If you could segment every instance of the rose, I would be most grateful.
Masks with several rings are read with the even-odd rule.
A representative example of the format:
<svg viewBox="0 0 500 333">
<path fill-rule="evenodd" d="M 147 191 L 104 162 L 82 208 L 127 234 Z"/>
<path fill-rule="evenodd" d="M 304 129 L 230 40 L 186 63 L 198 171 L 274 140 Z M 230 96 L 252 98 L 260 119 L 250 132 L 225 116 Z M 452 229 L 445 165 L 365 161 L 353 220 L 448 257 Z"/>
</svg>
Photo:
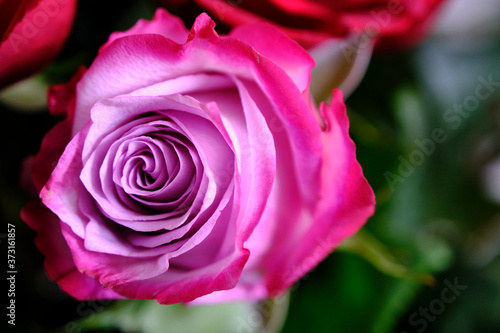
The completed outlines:
<svg viewBox="0 0 500 333">
<path fill-rule="evenodd" d="M 238 28 L 226 37 L 220 37 L 213 31 L 213 23 L 205 14 L 199 17 L 189 33 L 176 18 L 159 9 L 152 22 L 141 21 L 129 31 L 112 35 L 89 69 L 80 71 L 69 84 L 52 88 L 49 100 L 53 115 L 66 114 L 66 119 L 48 133 L 34 162 L 34 179 L 41 192 L 42 203 L 29 203 L 22 213 L 24 220 L 38 232 L 37 244 L 46 257 L 45 266 L 50 277 L 59 283 L 63 290 L 80 299 L 121 297 L 155 299 L 162 303 L 187 302 L 216 291 L 211 297 L 217 300 L 235 298 L 258 299 L 279 294 L 320 261 L 346 237 L 354 233 L 373 212 L 373 195 L 355 159 L 354 146 L 347 134 L 347 120 L 341 95 L 337 90 L 330 105 L 322 104 L 319 115 L 306 92 L 312 63 L 306 52 L 270 26 L 263 24 Z"/>
<path fill-rule="evenodd" d="M 126 32 L 112 34 L 88 70 L 83 69 L 66 85 L 52 87 L 49 96 L 50 110 L 53 115 L 66 115 L 66 119 L 47 134 L 34 161 L 33 176 L 42 201 L 29 203 L 22 211 L 22 218 L 38 232 L 36 243 L 46 257 L 45 266 L 49 276 L 75 298 L 131 298 L 156 299 L 161 303 L 188 302 L 213 292 L 206 300 L 255 299 L 278 295 L 325 257 L 345 238 L 357 231 L 373 212 L 374 197 L 355 158 L 354 145 L 348 135 L 348 123 L 340 91 L 334 91 L 331 105 L 322 104 L 318 112 L 307 92 L 312 61 L 305 50 L 266 23 L 240 27 L 227 36 L 218 36 L 213 29 L 214 24 L 206 14 L 200 15 L 189 33 L 178 19 L 159 9 L 151 22 L 142 20 Z"/>
<path fill-rule="evenodd" d="M 10 84 L 27 77 L 40 70 L 57 56 L 70 32 L 75 12 L 76 0 L 30 0 L 26 1 L 10 0 L 1 0 L 0 5 L 0 33 L 1 37 L 0 44 L 0 89 Z"/>
<path fill-rule="evenodd" d="M 339 0 L 333 1 L 313 0 L 194 0 L 199 6 L 213 14 L 215 18 L 226 24 L 233 26 L 264 20 L 275 24 L 283 31 L 302 45 L 308 48 L 320 44 L 329 39 L 334 38 L 345 37 L 351 34 L 363 34 L 366 39 L 376 38 L 378 49 L 403 47 L 412 45 L 422 38 L 428 30 L 433 17 L 444 0 Z M 162 0 L 163 3 L 176 5 L 189 1 L 169 0 Z"/>
</svg>

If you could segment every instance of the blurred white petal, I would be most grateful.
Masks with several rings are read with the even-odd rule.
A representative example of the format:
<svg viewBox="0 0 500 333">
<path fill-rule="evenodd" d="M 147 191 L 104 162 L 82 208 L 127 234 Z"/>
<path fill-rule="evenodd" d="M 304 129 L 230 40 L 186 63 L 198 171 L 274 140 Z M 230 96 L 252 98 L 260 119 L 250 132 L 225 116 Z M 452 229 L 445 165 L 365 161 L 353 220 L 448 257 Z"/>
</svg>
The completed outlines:
<svg viewBox="0 0 500 333">
<path fill-rule="evenodd" d="M 367 37 L 363 35 L 357 35 L 344 40 L 342 39 L 333 39 L 326 41 L 310 50 L 310 53 L 316 62 L 316 66 L 312 70 L 312 78 L 310 86 L 310 90 L 316 101 L 323 101 L 329 97 L 333 88 L 340 88 L 346 97 L 350 95 L 358 85 L 365 73 L 369 63 L 373 49 L 373 41 L 366 39 Z"/>
<path fill-rule="evenodd" d="M 14 84 L 1 91 L 0 92 L 0 102 L 20 111 L 25 112 L 40 112 L 45 110 L 47 106 L 47 90 L 49 86 L 46 82 L 44 82 L 40 76 L 34 76 Z"/>
<path fill-rule="evenodd" d="M 450 42 L 454 42 L 456 47 L 471 48 L 471 46 L 478 47 L 494 42 L 494 37 L 500 35 L 500 0 L 483 0 L 479 1 L 461 0 L 449 0 L 443 7 L 435 29 L 435 35 L 439 37 L 445 37 Z"/>
</svg>

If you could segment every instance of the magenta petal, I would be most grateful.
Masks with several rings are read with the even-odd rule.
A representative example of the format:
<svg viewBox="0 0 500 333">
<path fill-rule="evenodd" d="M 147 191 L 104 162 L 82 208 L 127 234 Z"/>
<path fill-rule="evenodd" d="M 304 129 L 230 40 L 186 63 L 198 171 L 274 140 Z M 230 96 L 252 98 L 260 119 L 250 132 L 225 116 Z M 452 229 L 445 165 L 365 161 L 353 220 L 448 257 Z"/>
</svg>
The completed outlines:
<svg viewBox="0 0 500 333">
<path fill-rule="evenodd" d="M 85 248 L 84 241 L 72 232 L 72 231 L 67 225 L 63 224 L 61 230 L 71 250 L 75 264 L 81 272 L 97 280 L 106 287 L 117 285 L 136 280 L 147 279 L 166 272 L 168 268 L 168 262 L 166 253 L 160 256 L 145 258 L 137 258 L 90 251 Z M 124 271 L 123 267 L 128 267 Z"/>
<path fill-rule="evenodd" d="M 66 147 L 48 181 L 42 189 L 40 193 L 40 197 L 43 203 L 53 212 L 58 216 L 63 223 L 67 223 L 75 233 L 81 237 L 84 237 L 84 230 L 87 220 L 81 213 L 79 209 L 79 202 L 84 198 L 81 196 L 88 196 L 79 179 L 81 167 L 81 147 L 88 129 L 87 127 L 74 137 Z"/>
<path fill-rule="evenodd" d="M 241 194 L 240 200 L 241 204 L 242 220 L 238 226 L 241 231 L 244 240 L 248 239 L 251 233 L 259 222 L 264 211 L 275 180 L 276 164 L 276 150 L 273 136 L 264 117 L 244 85 L 237 80 L 236 81 L 243 110 L 243 116 L 246 122 L 247 136 L 250 142 L 241 141 L 242 145 L 237 153 L 241 170 L 239 182 Z"/>
<path fill-rule="evenodd" d="M 303 231 L 296 239 L 290 239 L 288 243 L 276 248 L 266 264 L 268 270 L 267 277 L 267 285 L 271 295 L 277 295 L 289 287 L 304 274 L 315 266 L 339 245 L 341 241 L 355 233 L 374 212 L 375 198 L 372 190 L 364 177 L 360 166 L 355 157 L 355 147 L 348 134 L 348 120 L 342 98 L 342 93 L 338 90 L 334 90 L 331 105 L 322 104 L 321 109 L 327 128 L 323 135 L 323 162 L 321 170 L 321 198 L 311 216 L 302 218 Z"/>
<path fill-rule="evenodd" d="M 42 141 L 39 153 L 35 156 L 32 176 L 34 185 L 39 192 L 47 182 L 58 160 L 65 149 L 65 144 L 70 140 L 71 126 L 70 120 L 66 119 L 54 126 L 45 136 Z"/>
<path fill-rule="evenodd" d="M 290 76 L 300 91 L 305 91 L 309 84 L 311 76 L 311 71 L 315 63 L 310 54 L 282 32 L 270 24 L 260 22 L 255 24 L 242 25 L 232 30 L 230 36 L 234 37 L 251 45 L 260 54 L 269 58 L 273 61 Z"/>
<path fill-rule="evenodd" d="M 280 185 L 275 193 L 284 204 L 291 207 L 291 210 L 283 213 L 293 215 L 298 214 L 292 210 L 301 211 L 304 205 L 309 205 L 315 203 L 318 197 L 319 179 L 318 171 L 321 164 L 322 145 L 320 135 L 320 127 L 310 106 L 310 101 L 306 100 L 298 91 L 297 87 L 289 80 L 263 72 L 260 80 L 263 88 L 250 84 L 246 84 L 246 88 L 265 117 L 274 138 L 276 150 L 276 177 Z M 297 196 L 297 191 L 302 194 Z M 306 158 L 303 153 L 307 152 Z"/>
<path fill-rule="evenodd" d="M 210 95 L 222 89 L 228 89 L 234 86 L 230 77 L 221 74 L 197 73 L 195 74 L 188 74 L 144 87 L 135 90 L 127 95 L 132 96 L 164 96 L 181 93 L 185 95 L 191 96 L 196 98 L 196 94 L 200 92 L 205 92 Z M 209 101 L 215 100 L 214 98 Z"/>
<path fill-rule="evenodd" d="M 218 35 L 215 31 L 215 22 L 205 13 L 201 13 L 195 20 L 189 34 L 189 40 L 192 40 L 196 38 L 204 38 L 209 39 L 218 37 Z"/>
<path fill-rule="evenodd" d="M 72 121 L 74 114 L 74 110 L 76 85 L 85 73 L 87 68 L 81 66 L 68 83 L 51 86 L 48 90 L 48 107 L 51 115 L 56 116 L 65 116 Z"/>
<path fill-rule="evenodd" d="M 191 304 L 196 305 L 210 304 L 245 301 L 250 302 L 257 302 L 264 299 L 269 296 L 265 281 L 261 275 L 256 271 L 247 271 L 245 267 L 237 285 L 233 288 L 226 290 L 216 291 L 210 294 L 195 299 Z M 251 252 L 251 256 L 254 256 L 253 252 Z"/>
<path fill-rule="evenodd" d="M 114 41 L 119 38 L 141 34 L 158 34 L 170 39 L 179 44 L 184 44 L 187 40 L 189 32 L 184 25 L 181 19 L 169 13 L 165 10 L 161 8 L 158 8 L 155 13 L 152 21 L 141 19 L 131 28 L 124 32 L 115 32 L 111 34 L 107 42 L 101 47 L 101 51 L 108 46 Z"/>
<path fill-rule="evenodd" d="M 21 212 L 22 219 L 33 229 L 38 232 L 35 240 L 38 247 L 45 256 L 44 266 L 49 277 L 60 285 L 61 289 L 76 298 L 81 300 L 88 299 L 108 299 L 123 298 L 120 295 L 109 289 L 104 289 L 102 285 L 96 280 L 79 272 L 74 264 L 71 252 L 61 232 L 59 219 L 43 205 L 39 202 L 30 202 L 25 206 Z"/>
</svg>

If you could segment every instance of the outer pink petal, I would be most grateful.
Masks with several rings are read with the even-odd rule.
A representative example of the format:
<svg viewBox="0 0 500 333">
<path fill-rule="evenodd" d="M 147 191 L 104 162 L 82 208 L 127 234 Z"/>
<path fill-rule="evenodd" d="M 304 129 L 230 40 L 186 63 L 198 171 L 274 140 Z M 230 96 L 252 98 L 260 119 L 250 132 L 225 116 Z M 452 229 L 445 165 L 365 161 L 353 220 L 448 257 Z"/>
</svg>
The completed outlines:
<svg viewBox="0 0 500 333">
<path fill-rule="evenodd" d="M 248 301 L 246 302 L 259 301 L 268 298 L 270 294 L 267 288 L 265 280 L 260 271 L 254 267 L 247 270 L 248 263 L 247 263 L 239 280 L 235 287 L 227 290 L 216 291 L 212 293 L 198 298 L 191 303 L 196 305 L 203 304 L 210 304 L 228 302 Z M 250 261 L 253 254 L 251 251 Z"/>
<path fill-rule="evenodd" d="M 190 302 L 197 298 L 217 290 L 224 290 L 233 288 L 238 282 L 241 272 L 248 258 L 249 254 L 247 250 L 241 249 L 233 255 L 211 265 L 195 271 L 190 271 L 186 272 L 171 270 L 164 274 L 152 279 L 133 282 L 118 286 L 112 288 L 117 292 L 128 298 L 155 299 L 162 304 L 171 304 L 181 302 Z"/>
<path fill-rule="evenodd" d="M 321 170 L 321 195 L 316 207 L 311 216 L 304 216 L 302 224 L 305 228 L 301 237 L 270 251 L 266 264 L 266 271 L 267 287 L 272 297 L 276 296 L 289 287 L 302 276 L 320 262 L 346 238 L 354 234 L 374 212 L 374 195 L 362 172 L 361 168 L 355 157 L 355 147 L 348 134 L 348 121 L 340 90 L 334 90 L 331 107 L 324 104 L 320 107 L 328 129 L 323 134 L 323 162 Z"/>
<path fill-rule="evenodd" d="M 69 34 L 72 25 L 76 4 L 76 0 L 63 1 L 41 0 L 34 6 L 28 9 L 21 21 L 16 24 L 13 28 L 6 31 L 7 36 L 2 37 L 0 48 L 0 89 L 7 85 L 33 74 L 41 69 L 56 57 Z M 1 21 L 11 19 L 2 17 Z"/>
<path fill-rule="evenodd" d="M 291 211 L 316 201 L 318 193 L 319 177 L 318 172 L 321 161 L 321 149 L 320 127 L 316 119 L 316 110 L 311 110 L 310 100 L 306 100 L 291 80 L 286 76 L 279 75 L 280 69 L 265 58 L 261 58 L 259 66 L 254 69 L 256 78 L 259 88 L 248 88 L 257 102 L 260 109 L 264 114 L 275 139 L 277 155 L 277 174 L 279 185 L 279 195 L 281 201 L 292 209 L 283 214 L 295 214 Z M 296 207 L 292 202 L 298 203 Z"/>
<path fill-rule="evenodd" d="M 86 71 L 86 67 L 80 67 L 68 83 L 51 86 L 48 90 L 48 106 L 50 114 L 54 116 L 66 116 L 70 119 L 71 123 L 74 116 L 76 86 Z"/>
<path fill-rule="evenodd" d="M 164 272 L 168 269 L 168 261 L 162 256 L 143 258 L 139 258 L 115 255 L 90 251 L 85 248 L 84 240 L 75 234 L 66 223 L 62 223 L 61 229 L 73 256 L 76 267 L 86 275 L 93 278 L 107 287 L 111 287 L 125 282 L 150 278 L 158 275 Z"/>
<path fill-rule="evenodd" d="M 35 241 L 40 251 L 44 254 L 45 258 L 44 264 L 48 275 L 53 281 L 58 283 L 63 291 L 80 300 L 89 299 L 108 299 L 121 298 L 123 297 L 111 290 L 105 290 L 99 282 L 79 272 L 74 264 L 71 252 L 62 234 L 59 219 L 40 202 L 30 202 L 25 206 L 21 212 L 22 219 L 33 229 L 38 232 Z"/>
<path fill-rule="evenodd" d="M 151 21 L 141 19 L 131 28 L 124 32 L 115 32 L 111 34 L 108 40 L 101 48 L 101 50 L 108 46 L 117 39 L 122 37 L 140 34 L 159 34 L 174 41 L 179 44 L 183 44 L 187 41 L 189 32 L 184 25 L 181 19 L 176 16 L 170 14 L 163 9 L 159 8 Z"/>
<path fill-rule="evenodd" d="M 264 22 L 245 25 L 235 28 L 229 35 L 234 37 L 251 45 L 256 51 L 272 60 L 290 76 L 301 92 L 305 91 L 309 85 L 311 73 L 315 63 L 308 52 L 287 36 L 272 25 Z"/>
</svg>

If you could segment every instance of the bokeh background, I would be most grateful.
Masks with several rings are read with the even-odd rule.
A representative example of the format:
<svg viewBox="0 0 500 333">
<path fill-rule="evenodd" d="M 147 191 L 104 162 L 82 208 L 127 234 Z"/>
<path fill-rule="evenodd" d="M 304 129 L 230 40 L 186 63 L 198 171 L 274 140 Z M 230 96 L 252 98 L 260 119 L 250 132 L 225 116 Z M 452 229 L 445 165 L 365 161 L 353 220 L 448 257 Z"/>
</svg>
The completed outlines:
<svg viewBox="0 0 500 333">
<path fill-rule="evenodd" d="M 358 158 L 377 198 L 377 211 L 359 234 L 348 240 L 326 260 L 297 283 L 288 294 L 272 302 L 199 307 L 179 305 L 162 306 L 153 301 L 96 301 L 80 302 L 69 297 L 47 278 L 42 265 L 43 260 L 34 243 L 35 233 L 19 219 L 19 211 L 26 202 L 35 197 L 23 168 L 28 156 L 37 152 L 43 135 L 59 120 L 48 116 L 44 99 L 46 86 L 67 81 L 80 65 L 88 66 L 111 32 L 129 28 L 140 18 L 152 18 L 156 5 L 153 1 L 139 0 L 108 1 L 87 0 L 80 1 L 73 30 L 59 58 L 39 75 L 20 86 L 0 93 L 0 210 L 3 223 L 0 240 L 3 253 L 7 253 L 7 222 L 16 225 L 16 326 L 7 328 L 13 332 L 259 332 L 264 324 L 269 332 L 363 332 L 500 333 L 500 2 L 496 0 L 479 1 L 451 0 L 443 7 L 431 36 L 418 46 L 408 50 L 374 55 L 360 85 L 346 100 L 351 126 L 351 135 L 357 146 Z M 199 9 L 194 6 L 181 12 L 189 28 Z"/>
</svg>

